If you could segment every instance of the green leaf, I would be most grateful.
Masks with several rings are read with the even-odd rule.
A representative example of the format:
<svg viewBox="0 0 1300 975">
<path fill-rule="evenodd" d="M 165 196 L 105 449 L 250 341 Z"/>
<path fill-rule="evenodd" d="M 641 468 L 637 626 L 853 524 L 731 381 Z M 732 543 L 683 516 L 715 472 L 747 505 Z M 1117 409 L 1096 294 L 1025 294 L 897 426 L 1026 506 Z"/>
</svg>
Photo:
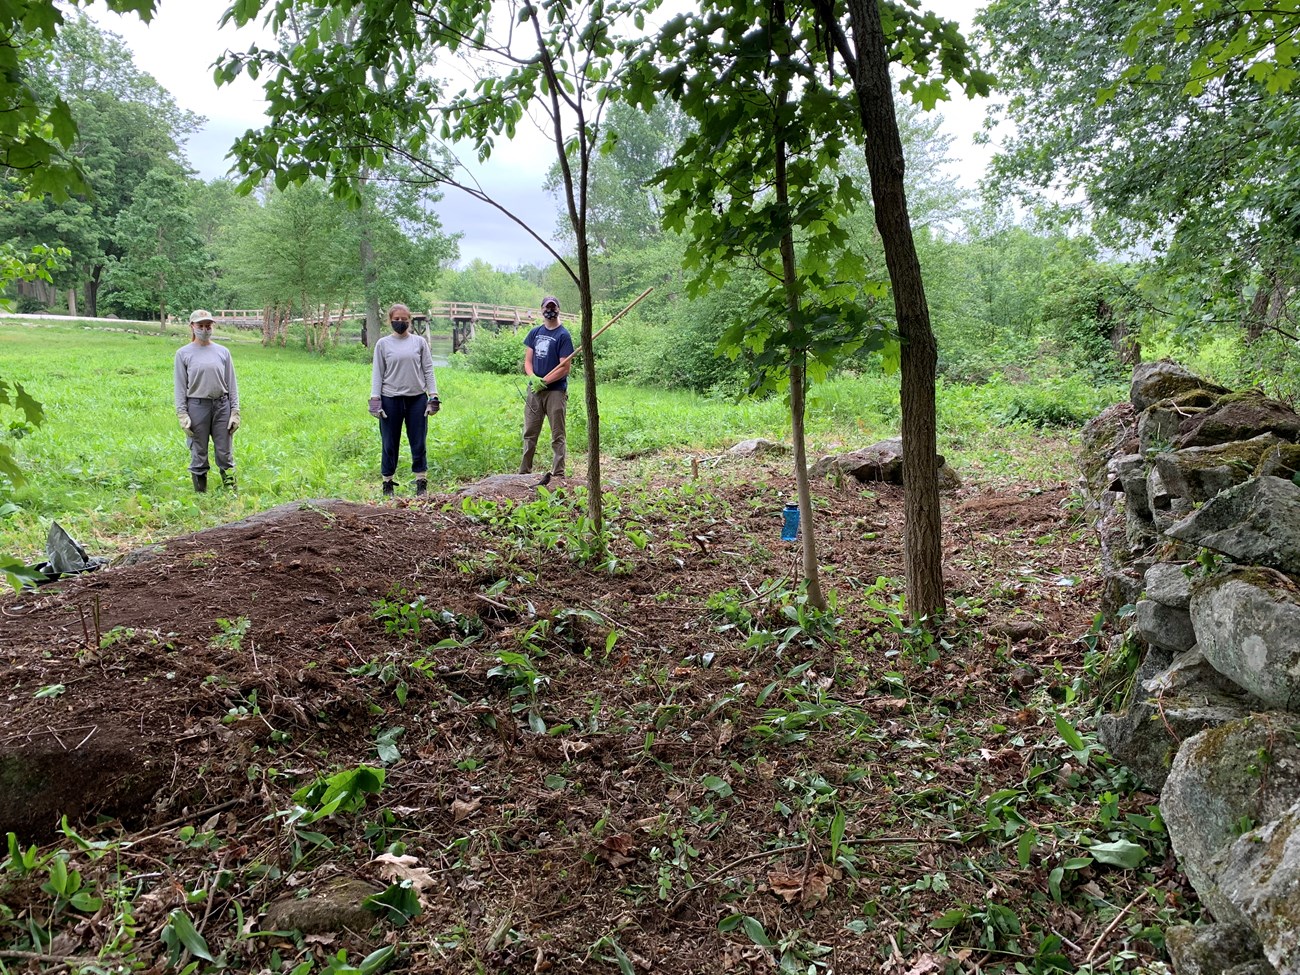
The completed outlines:
<svg viewBox="0 0 1300 975">
<path fill-rule="evenodd" d="M 196 957 L 211 962 L 215 960 L 204 938 L 196 931 L 190 918 L 183 910 L 177 908 L 169 915 L 167 923 L 186 950 Z"/>
<path fill-rule="evenodd" d="M 378 915 L 389 922 L 399 926 L 404 926 L 422 911 L 418 894 L 408 879 L 391 885 L 382 893 L 371 895 L 363 899 L 362 907 Z"/>
<path fill-rule="evenodd" d="M 1122 839 L 1108 843 L 1094 844 L 1087 848 L 1092 857 L 1099 862 L 1134 870 L 1148 855 L 1146 850 L 1140 845 Z"/>
<path fill-rule="evenodd" d="M 762 924 L 759 920 L 746 914 L 741 921 L 742 926 L 746 934 L 755 945 L 769 949 L 774 947 Z"/>
<path fill-rule="evenodd" d="M 954 928 L 966 921 L 969 915 L 965 908 L 955 908 L 948 911 L 931 923 L 931 928 L 941 930 Z"/>
</svg>

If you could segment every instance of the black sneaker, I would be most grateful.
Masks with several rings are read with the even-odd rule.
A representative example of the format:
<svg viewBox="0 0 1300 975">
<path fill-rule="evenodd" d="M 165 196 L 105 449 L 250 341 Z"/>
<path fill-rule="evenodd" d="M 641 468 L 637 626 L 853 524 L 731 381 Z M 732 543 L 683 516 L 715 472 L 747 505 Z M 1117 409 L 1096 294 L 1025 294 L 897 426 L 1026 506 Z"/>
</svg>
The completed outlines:
<svg viewBox="0 0 1300 975">
<path fill-rule="evenodd" d="M 382 496 L 393 496 L 394 492 L 394 482 L 391 480 L 384 480 L 382 486 Z"/>
<path fill-rule="evenodd" d="M 427 494 L 427 480 L 423 478 L 419 478 L 416 482 L 415 493 L 416 496 L 423 496 Z"/>
</svg>

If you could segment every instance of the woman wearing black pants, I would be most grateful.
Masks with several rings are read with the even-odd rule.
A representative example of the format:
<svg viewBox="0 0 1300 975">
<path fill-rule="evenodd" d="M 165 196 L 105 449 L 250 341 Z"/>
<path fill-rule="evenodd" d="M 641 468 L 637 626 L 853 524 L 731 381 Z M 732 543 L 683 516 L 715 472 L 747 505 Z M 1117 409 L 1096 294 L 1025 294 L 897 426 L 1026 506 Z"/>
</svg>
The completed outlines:
<svg viewBox="0 0 1300 975">
<path fill-rule="evenodd" d="M 392 496 L 402 430 L 404 425 L 412 460 L 411 469 L 416 478 L 416 496 L 427 492 L 427 462 L 426 451 L 427 417 L 437 413 L 440 407 L 429 347 L 425 338 L 410 332 L 411 314 L 408 306 L 398 303 L 389 308 L 388 316 L 392 333 L 377 340 L 373 353 L 372 385 L 368 411 L 379 419 L 382 450 L 381 454 L 382 494 Z"/>
</svg>

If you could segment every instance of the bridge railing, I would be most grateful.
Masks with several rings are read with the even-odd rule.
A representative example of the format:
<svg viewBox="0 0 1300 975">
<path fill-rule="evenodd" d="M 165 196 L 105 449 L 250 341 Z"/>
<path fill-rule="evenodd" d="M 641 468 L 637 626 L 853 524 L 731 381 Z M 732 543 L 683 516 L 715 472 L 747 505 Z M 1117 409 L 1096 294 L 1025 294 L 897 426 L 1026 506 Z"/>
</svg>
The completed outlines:
<svg viewBox="0 0 1300 975">
<path fill-rule="evenodd" d="M 540 310 L 515 306 L 461 302 L 443 302 L 430 308 L 425 312 L 415 311 L 414 316 L 420 318 L 448 320 L 454 323 L 470 322 L 520 326 L 541 323 Z M 263 309 L 217 309 L 212 312 L 215 321 L 246 327 L 260 327 L 263 319 Z M 349 318 L 358 318 L 365 314 L 362 310 L 330 311 L 330 320 L 335 321 L 344 314 Z M 562 312 L 560 318 L 565 324 L 577 324 L 580 318 L 576 313 Z M 298 317 L 293 322 L 301 322 Z"/>
</svg>

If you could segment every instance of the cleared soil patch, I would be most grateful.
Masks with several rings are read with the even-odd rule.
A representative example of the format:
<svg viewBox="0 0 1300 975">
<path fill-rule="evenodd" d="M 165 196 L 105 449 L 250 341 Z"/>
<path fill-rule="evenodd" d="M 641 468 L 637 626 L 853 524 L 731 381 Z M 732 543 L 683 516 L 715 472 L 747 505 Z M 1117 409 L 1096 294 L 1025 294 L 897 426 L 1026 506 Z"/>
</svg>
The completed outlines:
<svg viewBox="0 0 1300 975">
<path fill-rule="evenodd" d="M 317 500 L 173 540 L 146 558 L 0 602 L 0 660 L 8 693 L 0 719 L 0 745 L 9 757 L 125 739 L 162 784 L 102 803 L 113 822 L 82 815 L 82 836 L 131 840 L 130 847 L 96 860 L 64 841 L 87 879 L 127 878 L 144 963 L 166 959 L 159 935 L 169 911 L 186 903 L 198 933 L 235 970 L 256 971 L 318 955 L 401 942 L 391 968 L 423 972 L 774 971 L 898 972 L 989 971 L 1033 955 L 1054 932 L 1063 964 L 1132 950 L 1134 963 L 1159 956 L 1159 936 L 1142 927 L 1178 911 L 1189 893 L 1155 837 L 1146 872 L 1070 867 L 1056 900 L 1051 870 L 1086 853 L 1077 840 L 1108 792 L 1120 811 L 1140 813 L 1156 798 L 1124 789 L 1122 773 L 1083 763 L 1060 739 L 1051 710 L 1082 688 L 1098 591 L 1095 545 L 1064 486 L 965 490 L 944 500 L 950 620 L 932 637 L 890 617 L 902 588 L 902 491 L 886 485 L 819 492 L 816 535 L 839 623 L 809 612 L 788 583 L 796 553 L 779 542 L 780 506 L 794 486 L 776 467 L 732 466 L 696 482 L 626 483 L 611 492 L 615 571 L 576 565 L 582 535 L 573 479 L 522 514 L 503 502 L 442 497 L 380 506 Z M 388 849 L 414 858 L 423 909 L 413 922 L 319 936 L 253 936 L 266 905 L 351 877 L 388 884 L 374 858 Z M 384 770 L 383 786 L 360 810 L 293 825 L 294 791 L 359 764 Z M 95 955 L 111 930 L 108 908 L 49 921 L 63 955 Z M 0 880 L 0 901 L 16 919 L 50 917 L 33 883 Z M 1159 890 L 1107 933 L 1107 925 L 1147 884 Z M 1022 867 L 1020 836 L 1036 831 Z"/>
</svg>

